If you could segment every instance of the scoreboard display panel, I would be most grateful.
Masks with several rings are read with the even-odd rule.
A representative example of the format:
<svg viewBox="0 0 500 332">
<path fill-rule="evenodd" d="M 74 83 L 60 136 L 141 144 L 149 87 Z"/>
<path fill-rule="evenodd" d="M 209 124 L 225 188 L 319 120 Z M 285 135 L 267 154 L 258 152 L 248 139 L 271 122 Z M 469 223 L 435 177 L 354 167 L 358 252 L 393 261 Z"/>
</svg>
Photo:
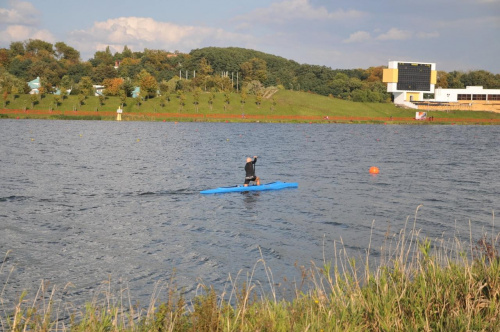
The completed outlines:
<svg viewBox="0 0 500 332">
<path fill-rule="evenodd" d="M 398 63 L 398 75 L 397 90 L 405 91 L 430 91 L 431 77 L 431 64 L 411 63 L 402 63 Z"/>
</svg>

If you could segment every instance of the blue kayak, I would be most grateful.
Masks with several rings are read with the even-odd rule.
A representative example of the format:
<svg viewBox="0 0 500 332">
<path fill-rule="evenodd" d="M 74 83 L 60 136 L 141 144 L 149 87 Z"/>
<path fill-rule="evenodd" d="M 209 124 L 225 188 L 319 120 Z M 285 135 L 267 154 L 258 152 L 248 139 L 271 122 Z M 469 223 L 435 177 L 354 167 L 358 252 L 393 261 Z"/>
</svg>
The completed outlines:
<svg viewBox="0 0 500 332">
<path fill-rule="evenodd" d="M 233 186 L 227 187 L 219 187 L 219 188 L 200 191 L 201 194 L 210 194 L 223 193 L 236 192 L 259 191 L 274 190 L 278 190 L 286 188 L 297 188 L 299 183 L 289 183 L 277 181 L 271 183 L 263 184 L 258 186 L 256 185 L 251 185 L 246 187 L 242 185 Z"/>
</svg>

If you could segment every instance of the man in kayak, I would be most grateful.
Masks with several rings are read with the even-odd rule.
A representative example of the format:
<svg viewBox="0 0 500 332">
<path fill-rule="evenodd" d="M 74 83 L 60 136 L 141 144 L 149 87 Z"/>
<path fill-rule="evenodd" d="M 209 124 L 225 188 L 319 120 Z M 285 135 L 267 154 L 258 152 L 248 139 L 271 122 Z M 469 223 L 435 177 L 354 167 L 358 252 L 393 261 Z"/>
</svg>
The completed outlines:
<svg viewBox="0 0 500 332">
<path fill-rule="evenodd" d="M 253 160 L 249 156 L 246 160 L 245 170 L 246 174 L 244 185 L 245 187 L 249 185 L 250 181 L 255 181 L 258 186 L 260 185 L 260 178 L 255 175 L 255 164 L 257 161 L 257 155 L 256 157 L 255 155 Z"/>
</svg>

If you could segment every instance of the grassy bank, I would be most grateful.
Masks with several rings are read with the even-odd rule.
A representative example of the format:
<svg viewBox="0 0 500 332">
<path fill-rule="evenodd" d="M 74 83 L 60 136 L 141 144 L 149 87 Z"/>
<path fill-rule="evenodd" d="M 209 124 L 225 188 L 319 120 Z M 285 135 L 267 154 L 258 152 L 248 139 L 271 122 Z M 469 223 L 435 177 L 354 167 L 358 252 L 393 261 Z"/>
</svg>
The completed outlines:
<svg viewBox="0 0 500 332">
<path fill-rule="evenodd" d="M 427 239 L 420 239 L 415 229 L 407 234 L 404 230 L 388 239 L 388 250 L 384 251 L 377 267 L 369 267 L 370 256 L 359 260 L 349 257 L 339 243 L 333 260 L 327 261 L 320 267 L 301 268 L 303 280 L 297 282 L 294 290 L 295 296 L 287 300 L 280 298 L 269 268 L 261 261 L 268 273 L 270 291 L 264 291 L 260 284 L 253 282 L 251 272 L 243 282 L 232 279 L 225 291 L 217 292 L 207 285 L 199 285 L 199 295 L 191 299 L 184 298 L 172 282 L 159 286 L 148 307 L 142 308 L 126 297 L 127 289 L 113 294 L 110 282 L 105 283 L 102 290 L 82 309 L 55 300 L 58 289 L 48 289 L 42 284 L 35 298 L 28 298 L 24 292 L 15 308 L 8 308 L 0 301 L 0 328 L 5 331 L 260 331 L 500 331 L 500 260 L 496 246 L 500 243 L 499 238 L 484 237 L 478 241 L 465 245 L 456 240 L 431 242 Z"/>
<path fill-rule="evenodd" d="M 279 90 L 274 94 L 257 104 L 255 96 L 249 95 L 243 103 L 240 94 L 234 93 L 227 95 L 220 93 L 201 93 L 197 104 L 192 93 L 186 93 L 182 99 L 174 94 L 169 97 L 170 101 L 166 100 L 162 102 L 161 98 L 155 98 L 143 101 L 139 104 L 133 98 L 127 98 L 123 108 L 123 120 L 144 121 L 220 121 L 243 122 L 329 122 L 352 123 L 416 123 L 420 124 L 457 123 L 500 123 L 500 114 L 488 112 L 462 111 L 449 111 L 445 112 L 429 111 L 427 116 L 434 117 L 434 121 L 414 121 L 415 111 L 396 107 L 392 104 L 370 103 L 356 103 L 309 93 L 284 90 Z M 63 118 L 112 120 L 116 119 L 116 110 L 121 103 L 119 97 L 109 97 L 101 102 L 98 97 L 87 97 L 81 106 L 77 96 L 69 96 L 56 105 L 53 95 L 47 95 L 33 103 L 30 95 L 21 95 L 16 98 L 10 95 L 5 109 L 0 110 L 0 116 L 12 118 L 30 118 L 59 119 Z"/>
</svg>

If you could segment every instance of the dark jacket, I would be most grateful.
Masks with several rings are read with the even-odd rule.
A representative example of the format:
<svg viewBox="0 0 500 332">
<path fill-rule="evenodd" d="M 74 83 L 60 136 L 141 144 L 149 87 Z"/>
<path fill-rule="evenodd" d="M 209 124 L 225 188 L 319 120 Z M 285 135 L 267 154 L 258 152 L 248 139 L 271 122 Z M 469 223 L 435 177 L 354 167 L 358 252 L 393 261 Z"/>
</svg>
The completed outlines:
<svg viewBox="0 0 500 332">
<path fill-rule="evenodd" d="M 247 162 L 245 165 L 246 178 L 250 178 L 255 177 L 255 163 L 257 162 L 257 158 L 254 158 L 254 160 L 250 162 Z"/>
</svg>

